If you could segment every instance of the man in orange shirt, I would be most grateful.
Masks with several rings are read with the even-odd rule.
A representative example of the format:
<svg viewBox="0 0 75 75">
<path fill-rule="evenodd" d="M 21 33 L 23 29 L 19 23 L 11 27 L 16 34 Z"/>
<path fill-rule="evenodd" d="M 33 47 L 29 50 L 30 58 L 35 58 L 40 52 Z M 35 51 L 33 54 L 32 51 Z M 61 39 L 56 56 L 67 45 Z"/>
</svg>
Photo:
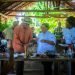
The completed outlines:
<svg viewBox="0 0 75 75">
<path fill-rule="evenodd" d="M 20 53 L 24 53 L 25 51 L 25 47 L 27 50 L 27 48 L 29 44 L 32 39 L 32 31 L 30 27 L 29 28 L 30 18 L 26 17 L 26 19 L 23 19 L 21 25 L 16 27 L 14 30 L 14 35 L 13 44 L 14 52 Z M 24 63 L 24 61 L 17 61 L 16 64 L 16 75 L 23 75 Z"/>
</svg>

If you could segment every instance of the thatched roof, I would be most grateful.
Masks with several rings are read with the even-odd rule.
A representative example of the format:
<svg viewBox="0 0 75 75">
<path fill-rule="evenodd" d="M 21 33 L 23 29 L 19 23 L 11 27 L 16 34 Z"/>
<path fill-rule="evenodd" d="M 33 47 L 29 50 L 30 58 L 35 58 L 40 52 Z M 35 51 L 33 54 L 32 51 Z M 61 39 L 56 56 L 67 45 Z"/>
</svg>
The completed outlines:
<svg viewBox="0 0 75 75">
<path fill-rule="evenodd" d="M 15 16 L 16 14 L 16 12 L 47 12 L 54 11 L 52 12 L 56 11 L 60 11 L 71 12 L 75 12 L 75 4 L 74 0 L 73 1 L 63 0 L 0 0 L 0 13 L 6 16 L 10 15 L 11 16 Z M 47 1 L 53 2 L 53 4 L 57 7 L 59 7 L 57 9 L 53 10 L 24 10 L 24 7 L 26 7 L 35 2 L 39 2 L 37 1 L 45 1 L 49 2 Z M 61 4 L 67 7 L 67 9 L 60 10 L 59 8 L 61 5 Z M 12 13 L 13 13 L 13 14 L 12 15 Z"/>
</svg>

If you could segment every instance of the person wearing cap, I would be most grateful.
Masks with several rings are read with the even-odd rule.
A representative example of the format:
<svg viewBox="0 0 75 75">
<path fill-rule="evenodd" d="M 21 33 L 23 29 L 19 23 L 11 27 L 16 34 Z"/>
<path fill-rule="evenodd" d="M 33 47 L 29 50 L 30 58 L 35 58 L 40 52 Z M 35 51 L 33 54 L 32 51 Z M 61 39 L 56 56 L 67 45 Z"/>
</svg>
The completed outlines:
<svg viewBox="0 0 75 75">
<path fill-rule="evenodd" d="M 58 26 L 55 28 L 54 33 L 56 37 L 57 42 L 58 43 L 56 44 L 61 43 L 62 33 L 62 31 L 61 22 L 58 22 Z"/>
<path fill-rule="evenodd" d="M 72 36 L 71 31 L 72 25 L 73 19 L 72 21 L 73 18 L 72 17 L 68 17 L 66 20 L 66 27 L 62 29 L 62 33 L 65 41 L 65 44 L 72 44 Z"/>
<path fill-rule="evenodd" d="M 42 32 L 38 35 L 37 46 L 38 46 L 37 49 L 37 54 L 39 55 L 43 55 L 48 51 L 54 53 L 55 53 L 55 49 L 56 39 L 54 35 L 53 33 L 52 35 L 52 33 L 48 31 L 49 27 L 49 24 L 47 23 L 43 23 L 41 27 Z M 42 62 L 44 67 L 44 75 L 52 75 L 52 62 Z"/>
<path fill-rule="evenodd" d="M 31 22 L 30 20 L 32 20 L 30 18 L 26 17 L 23 19 L 22 18 L 22 23 L 14 29 L 14 34 L 13 43 L 14 53 L 24 53 L 25 51 L 26 50 L 27 50 L 29 44 L 32 39 L 32 31 L 30 27 L 29 26 Z M 23 75 L 24 65 L 24 61 L 16 61 L 16 75 Z"/>
</svg>

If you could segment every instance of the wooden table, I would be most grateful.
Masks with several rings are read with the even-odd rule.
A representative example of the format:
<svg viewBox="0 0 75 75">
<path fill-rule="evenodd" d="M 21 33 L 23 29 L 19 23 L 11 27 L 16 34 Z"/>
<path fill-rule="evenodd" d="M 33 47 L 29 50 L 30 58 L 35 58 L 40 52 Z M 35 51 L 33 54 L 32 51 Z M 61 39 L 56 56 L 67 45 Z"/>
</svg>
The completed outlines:
<svg viewBox="0 0 75 75">
<path fill-rule="evenodd" d="M 42 58 L 38 57 L 30 58 L 18 57 L 13 59 L 15 60 L 13 61 L 35 61 L 44 62 L 42 61 L 48 62 L 46 61 L 56 63 L 56 62 L 60 63 L 58 62 L 68 62 L 69 64 L 69 75 L 71 75 L 71 62 L 75 62 L 75 59 L 73 58 L 63 57 L 62 59 L 61 57 L 57 58 Z M 1 62 L 5 61 L 9 61 L 9 58 L 5 57 L 1 57 L 0 60 Z M 2 68 L 1 72 L 3 70 Z M 1 66 L 2 66 L 2 65 L 1 64 Z"/>
<path fill-rule="evenodd" d="M 25 58 L 25 59 L 21 57 L 14 59 L 14 61 L 35 61 L 44 62 L 42 61 L 49 62 L 53 62 L 55 65 L 56 61 L 58 63 L 63 62 L 67 62 L 67 64 L 66 64 L 68 68 L 68 75 L 71 75 L 71 62 L 75 62 L 75 59 L 73 58 L 67 58 L 69 57 L 61 58 L 41 58 L 37 57 L 33 58 Z M 60 73 L 58 74 L 60 75 Z M 59 66 L 59 65 L 58 64 L 58 66 Z"/>
<path fill-rule="evenodd" d="M 0 53 L 0 59 L 1 67 L 0 65 L 1 69 L 0 75 L 7 75 L 6 70 L 6 66 L 7 66 L 6 62 L 10 60 L 8 59 L 10 58 L 6 57 L 5 53 Z"/>
</svg>

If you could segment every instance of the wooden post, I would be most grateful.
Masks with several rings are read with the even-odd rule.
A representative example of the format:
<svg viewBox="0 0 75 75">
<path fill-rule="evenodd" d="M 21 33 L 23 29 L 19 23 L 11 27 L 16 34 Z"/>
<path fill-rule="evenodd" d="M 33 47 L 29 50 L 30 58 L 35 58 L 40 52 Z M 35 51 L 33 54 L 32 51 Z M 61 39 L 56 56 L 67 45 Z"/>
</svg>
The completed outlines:
<svg viewBox="0 0 75 75">
<path fill-rule="evenodd" d="M 7 24 L 7 19 L 5 17 L 5 24 Z"/>
<path fill-rule="evenodd" d="M 24 54 L 24 58 L 27 58 L 27 50 L 26 46 L 24 46 L 24 50 L 25 50 Z"/>
<path fill-rule="evenodd" d="M 1 23 L 1 14 L 0 16 L 0 25 Z"/>
</svg>

